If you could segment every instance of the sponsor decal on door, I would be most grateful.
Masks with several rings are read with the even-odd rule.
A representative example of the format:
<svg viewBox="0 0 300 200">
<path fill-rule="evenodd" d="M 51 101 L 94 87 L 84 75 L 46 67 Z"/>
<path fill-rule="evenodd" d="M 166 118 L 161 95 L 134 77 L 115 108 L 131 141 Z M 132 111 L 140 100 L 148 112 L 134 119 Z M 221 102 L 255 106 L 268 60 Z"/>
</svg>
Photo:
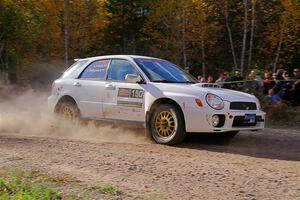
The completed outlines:
<svg viewBox="0 0 300 200">
<path fill-rule="evenodd" d="M 144 90 L 140 89 L 136 89 L 124 88 L 119 88 L 118 91 L 118 97 L 122 97 L 131 98 L 143 99 L 144 95 Z"/>
</svg>

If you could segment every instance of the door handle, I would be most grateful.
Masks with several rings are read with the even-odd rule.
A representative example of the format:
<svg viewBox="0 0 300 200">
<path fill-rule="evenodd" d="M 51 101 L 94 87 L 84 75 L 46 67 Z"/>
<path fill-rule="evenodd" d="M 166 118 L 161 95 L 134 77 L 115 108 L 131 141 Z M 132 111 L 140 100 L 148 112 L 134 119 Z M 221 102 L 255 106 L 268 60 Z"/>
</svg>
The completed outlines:
<svg viewBox="0 0 300 200">
<path fill-rule="evenodd" d="M 81 87 L 81 83 L 77 82 L 73 82 L 75 83 L 73 85 L 77 87 Z"/>
<path fill-rule="evenodd" d="M 116 88 L 116 86 L 110 83 L 109 83 L 105 85 L 105 88 L 109 90 L 115 90 Z"/>
</svg>

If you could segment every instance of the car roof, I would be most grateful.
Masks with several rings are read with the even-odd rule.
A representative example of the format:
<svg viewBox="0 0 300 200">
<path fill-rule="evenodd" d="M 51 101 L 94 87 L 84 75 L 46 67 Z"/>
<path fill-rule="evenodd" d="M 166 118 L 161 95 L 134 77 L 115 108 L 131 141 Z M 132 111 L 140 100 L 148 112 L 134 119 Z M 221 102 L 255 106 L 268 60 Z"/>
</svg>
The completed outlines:
<svg viewBox="0 0 300 200">
<path fill-rule="evenodd" d="M 162 59 L 151 57 L 146 56 L 134 55 L 107 55 L 103 56 L 99 56 L 84 58 L 78 58 L 73 60 L 77 61 L 90 60 L 105 59 L 117 58 L 130 59 L 140 58 L 145 59 L 157 59 L 161 60 Z"/>
</svg>

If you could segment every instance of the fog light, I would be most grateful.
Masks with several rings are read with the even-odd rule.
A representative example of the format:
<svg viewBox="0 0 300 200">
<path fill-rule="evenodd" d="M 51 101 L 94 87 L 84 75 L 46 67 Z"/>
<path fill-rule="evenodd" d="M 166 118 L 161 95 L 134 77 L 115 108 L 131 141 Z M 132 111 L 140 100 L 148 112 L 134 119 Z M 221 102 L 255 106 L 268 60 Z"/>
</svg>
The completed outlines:
<svg viewBox="0 0 300 200">
<path fill-rule="evenodd" d="M 218 126 L 218 125 L 220 121 L 219 116 L 217 115 L 213 115 L 212 118 L 212 124 L 214 127 Z"/>
</svg>

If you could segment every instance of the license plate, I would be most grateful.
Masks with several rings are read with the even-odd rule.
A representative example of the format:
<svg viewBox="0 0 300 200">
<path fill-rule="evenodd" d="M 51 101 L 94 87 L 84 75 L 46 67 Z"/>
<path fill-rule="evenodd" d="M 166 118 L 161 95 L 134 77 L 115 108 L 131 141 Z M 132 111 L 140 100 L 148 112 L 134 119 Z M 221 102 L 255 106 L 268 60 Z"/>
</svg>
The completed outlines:
<svg viewBox="0 0 300 200">
<path fill-rule="evenodd" d="M 245 121 L 247 121 L 249 123 L 255 123 L 256 119 L 256 114 L 245 114 Z"/>
</svg>

